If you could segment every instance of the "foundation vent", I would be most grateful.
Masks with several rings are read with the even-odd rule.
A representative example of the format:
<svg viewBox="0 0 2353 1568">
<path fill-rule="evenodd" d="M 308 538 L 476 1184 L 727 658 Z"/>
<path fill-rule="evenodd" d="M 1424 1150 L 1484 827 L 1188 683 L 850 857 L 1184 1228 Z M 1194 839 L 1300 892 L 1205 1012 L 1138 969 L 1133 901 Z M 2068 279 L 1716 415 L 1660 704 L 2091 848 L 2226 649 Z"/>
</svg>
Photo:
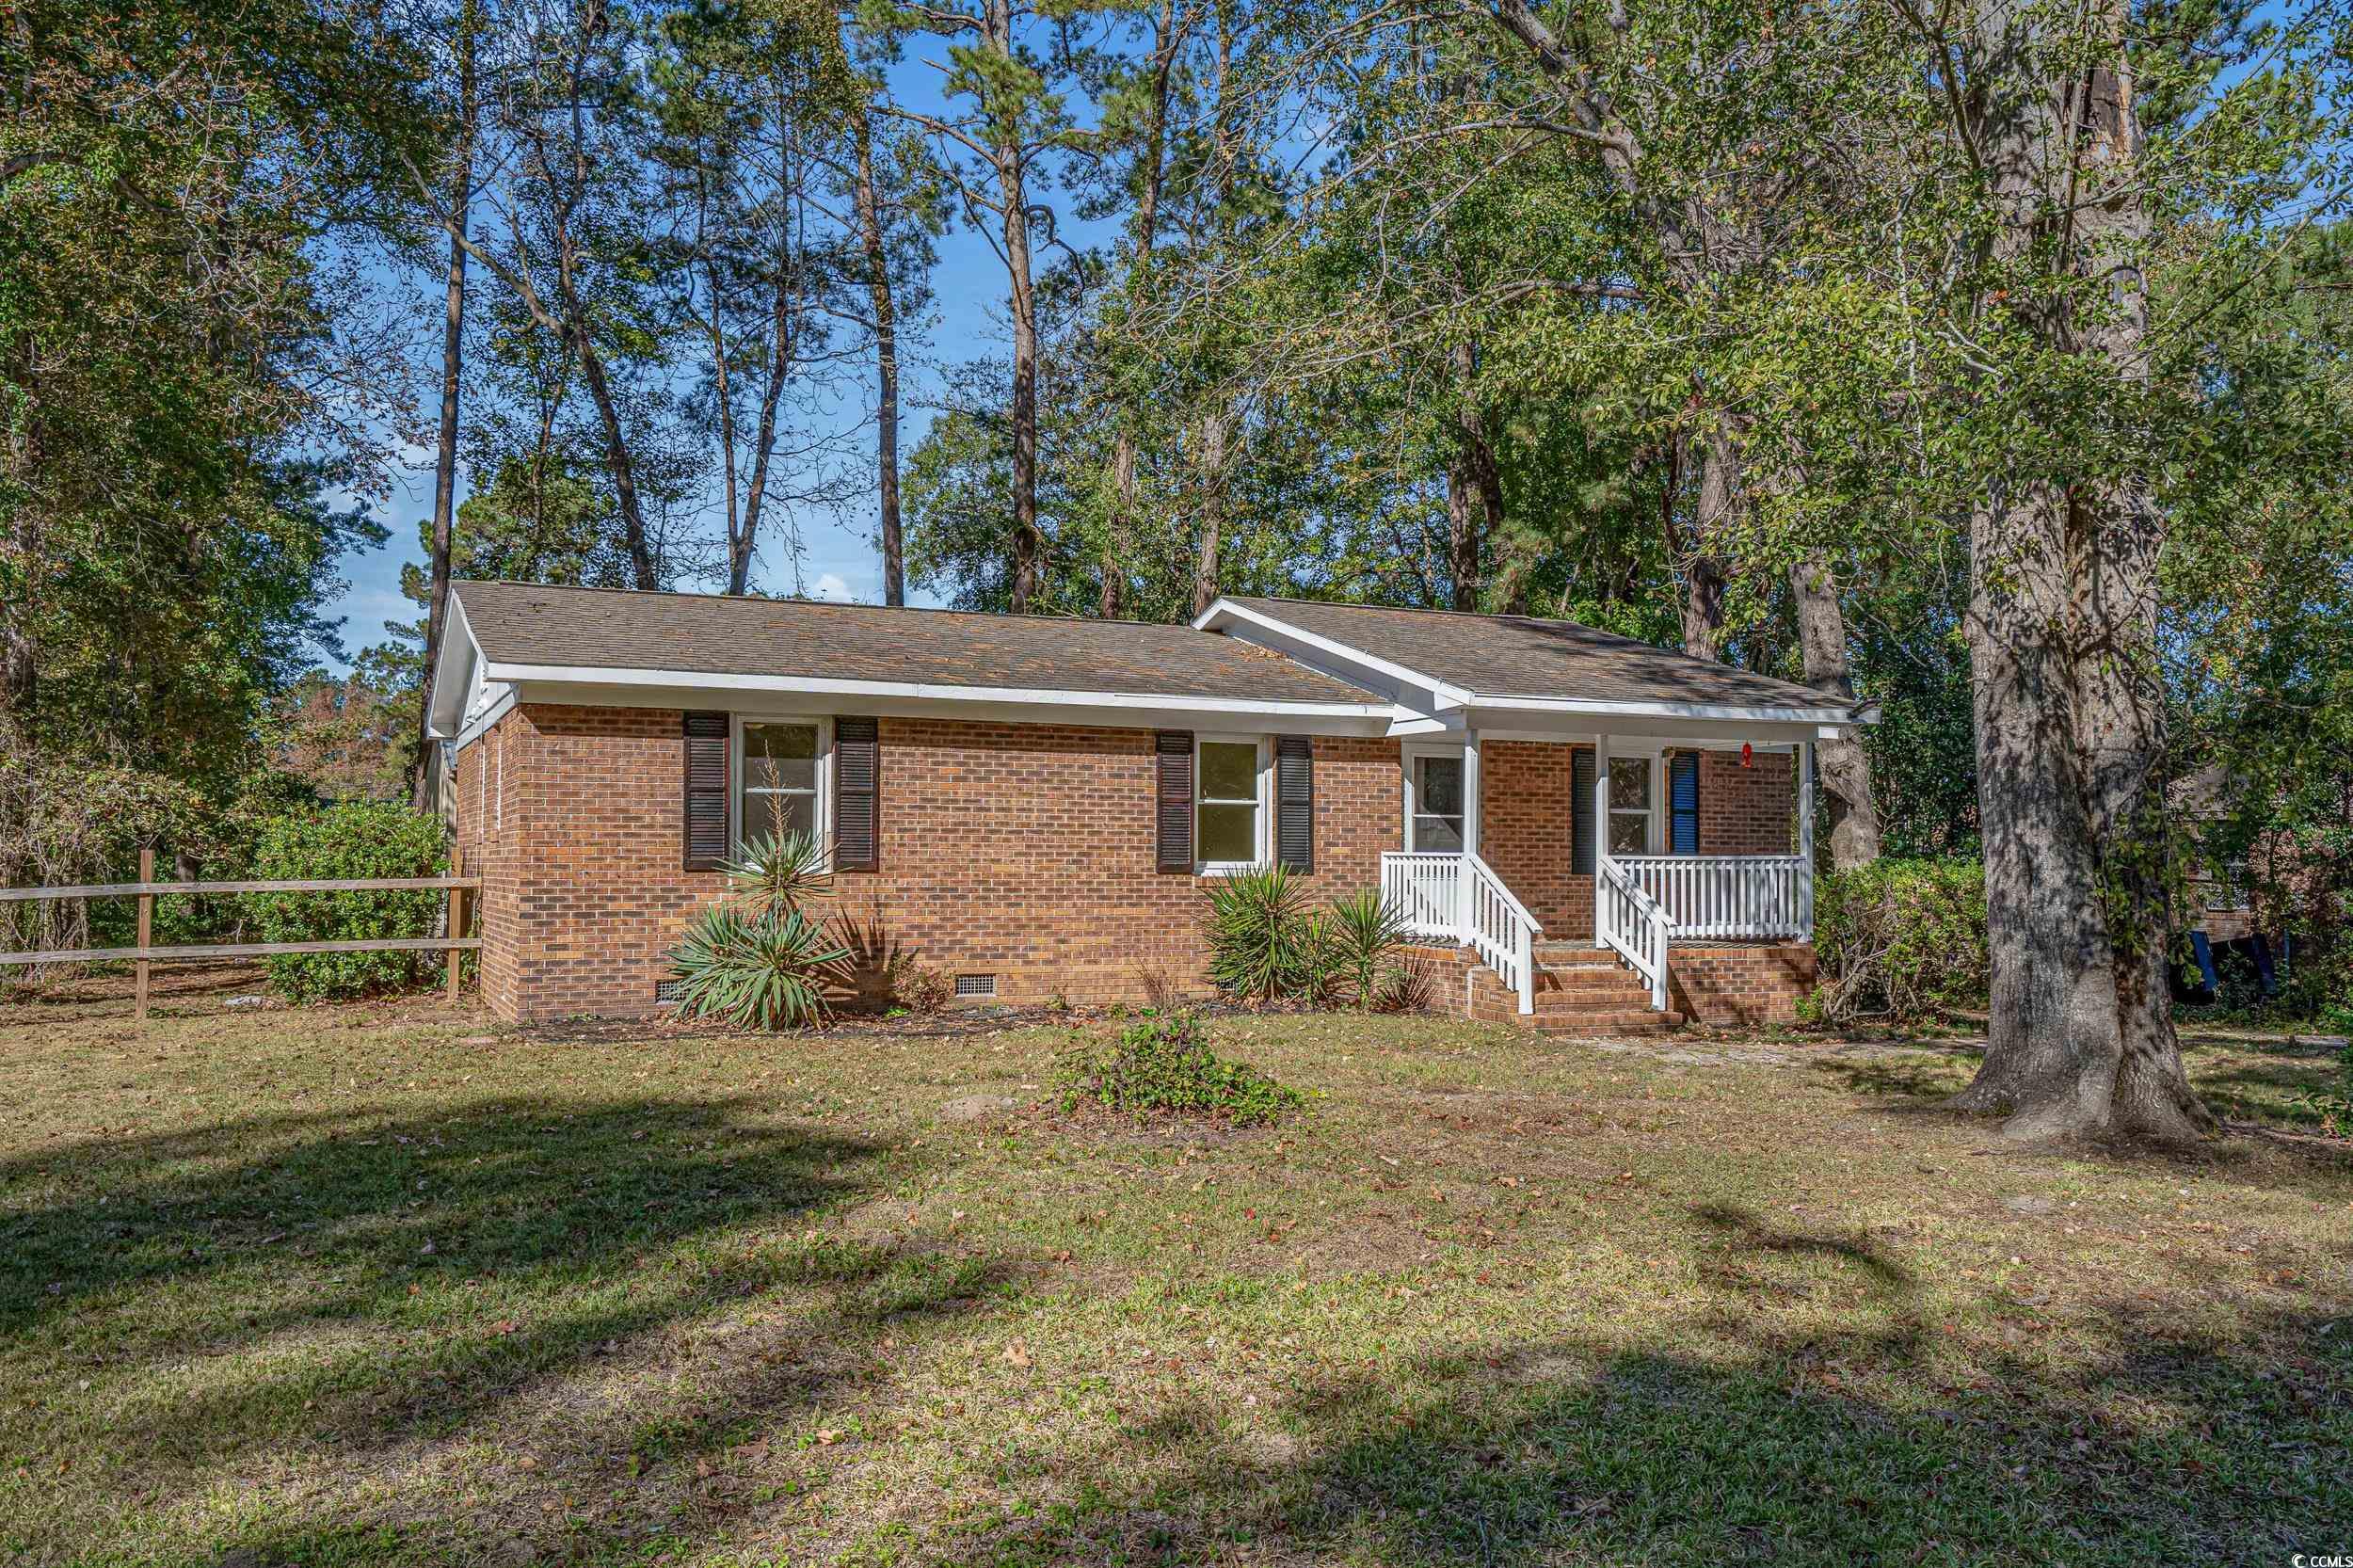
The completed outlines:
<svg viewBox="0 0 2353 1568">
<path fill-rule="evenodd" d="M 674 979 L 664 979 L 656 982 L 654 988 L 654 999 L 657 1004 L 675 1004 L 680 1000 L 683 989 L 683 982 Z"/>
<path fill-rule="evenodd" d="M 984 998 L 997 996 L 998 977 L 994 974 L 958 974 L 954 981 L 954 995 L 959 998 Z"/>
</svg>

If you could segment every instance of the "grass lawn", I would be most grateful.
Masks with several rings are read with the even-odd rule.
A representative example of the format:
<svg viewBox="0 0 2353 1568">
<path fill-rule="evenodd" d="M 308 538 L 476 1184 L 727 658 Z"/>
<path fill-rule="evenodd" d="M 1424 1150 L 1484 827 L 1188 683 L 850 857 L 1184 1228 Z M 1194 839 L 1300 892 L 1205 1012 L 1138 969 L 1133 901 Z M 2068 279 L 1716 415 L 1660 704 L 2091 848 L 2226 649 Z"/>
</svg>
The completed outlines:
<svg viewBox="0 0 2353 1568">
<path fill-rule="evenodd" d="M 216 994 L 136 1029 L 117 1006 L 0 1005 L 0 1561 L 238 1565 L 365 1562 L 2270 1563 L 2353 1546 L 2353 1160 L 2298 1128 L 2295 1097 L 2329 1073 L 2324 1056 L 2255 1037 L 2198 1044 L 2193 1074 L 2239 1130 L 2196 1156 L 2017 1154 L 1933 1108 L 1970 1070 L 1965 1051 L 1689 1038 L 1614 1048 L 1431 1021 L 1314 1017 L 1221 1021 L 1217 1046 L 1322 1097 L 1305 1119 L 1263 1132 L 1057 1118 L 1035 1104 L 1062 1031 L 869 1032 L 761 1042 L 618 1029 L 521 1034 L 430 1003 L 302 1012 L 224 1009 Z"/>
</svg>

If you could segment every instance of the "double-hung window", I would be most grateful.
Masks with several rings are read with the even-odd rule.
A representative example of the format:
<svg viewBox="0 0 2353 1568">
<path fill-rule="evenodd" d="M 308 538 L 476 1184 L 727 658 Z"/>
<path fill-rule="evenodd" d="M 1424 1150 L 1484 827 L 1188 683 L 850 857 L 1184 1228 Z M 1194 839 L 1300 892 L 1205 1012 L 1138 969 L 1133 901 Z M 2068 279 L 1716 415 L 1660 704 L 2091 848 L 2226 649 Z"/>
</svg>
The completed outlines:
<svg viewBox="0 0 2353 1568">
<path fill-rule="evenodd" d="M 1608 840 L 1611 856 L 1641 856 L 1651 853 L 1653 824 L 1653 766 L 1650 758 L 1611 756 L 1609 766 L 1609 817 Z"/>
<path fill-rule="evenodd" d="M 825 792 L 826 724 L 819 720 L 775 720 L 744 718 L 739 724 L 739 757 L 735 841 L 740 845 L 755 839 L 794 833 L 815 837 L 822 842 L 827 830 Z"/>
<path fill-rule="evenodd" d="M 1195 855 L 1201 870 L 1213 872 L 1256 867 L 1266 863 L 1266 772 L 1262 744 L 1257 739 L 1201 737 L 1195 744 Z"/>
</svg>

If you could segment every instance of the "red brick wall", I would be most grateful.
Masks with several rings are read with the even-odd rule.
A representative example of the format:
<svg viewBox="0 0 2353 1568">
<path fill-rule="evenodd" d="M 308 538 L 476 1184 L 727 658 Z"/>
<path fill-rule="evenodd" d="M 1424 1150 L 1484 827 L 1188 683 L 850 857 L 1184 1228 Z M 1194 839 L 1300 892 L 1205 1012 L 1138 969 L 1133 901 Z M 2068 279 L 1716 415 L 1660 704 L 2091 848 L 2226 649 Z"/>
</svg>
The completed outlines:
<svg viewBox="0 0 2353 1568">
<path fill-rule="evenodd" d="M 1140 1000 L 1149 973 L 1184 991 L 1202 987 L 1202 880 L 1154 870 L 1150 730 L 887 718 L 881 720 L 882 871 L 839 876 L 834 916 L 848 926 L 868 991 L 893 952 L 946 972 L 992 973 L 1006 1002 Z M 469 867 L 483 876 L 481 983 L 488 1004 L 509 1018 L 648 1012 L 682 925 L 722 890 L 719 874 L 682 871 L 680 715 L 672 710 L 525 705 L 460 754 L 457 776 L 458 840 Z M 1570 749 L 1567 744 L 1497 741 L 1482 750 L 1482 852 L 1554 938 L 1591 937 L 1592 879 L 1569 875 Z M 1378 884 L 1379 854 L 1401 845 L 1400 749 L 1396 741 L 1318 737 L 1316 744 L 1316 864 L 1309 893 L 1319 902 Z M 1745 778 L 1734 756 L 1725 786 L 1703 777 L 1703 847 L 1710 854 L 1766 836 L 1739 813 L 1765 813 L 1786 839 L 1786 760 L 1762 757 Z"/>
<path fill-rule="evenodd" d="M 1796 852 L 1793 759 L 1788 753 L 1754 753 L 1750 767 L 1742 768 L 1738 753 L 1710 750 L 1700 753 L 1700 854 L 1705 855 L 1787 855 Z"/>
<path fill-rule="evenodd" d="M 871 979 L 895 951 L 945 971 L 996 974 L 1000 1000 L 1038 1003 L 1059 993 L 1076 1004 L 1143 997 L 1151 971 L 1186 991 L 1202 986 L 1202 879 L 1155 871 L 1150 730 L 883 718 L 881 739 L 882 872 L 840 875 L 833 907 Z M 534 705 L 520 708 L 460 758 L 460 839 L 484 872 L 484 995 L 495 1011 L 511 1017 L 649 1012 L 667 952 L 690 915 L 721 892 L 719 874 L 682 871 L 680 716 L 673 711 Z M 1396 742 L 1320 737 L 1316 740 L 1316 871 L 1307 883 L 1317 901 L 1377 885 L 1379 852 L 1399 842 L 1401 803 Z M 483 852 L 472 769 L 495 769 L 498 745 L 506 746 L 507 812 Z"/>
<path fill-rule="evenodd" d="M 1669 955 L 1670 1007 L 1697 1022 L 1722 1027 L 1796 1022 L 1799 1001 L 1813 991 L 1817 979 L 1814 949 L 1803 944 L 1748 947 L 1673 947 Z"/>
<path fill-rule="evenodd" d="M 1577 749 L 1567 744 L 1529 742 L 1488 742 L 1481 744 L 1480 852 L 1542 925 L 1547 938 L 1591 937 L 1593 927 L 1593 878 L 1571 875 L 1572 809 L 1571 755 Z"/>
</svg>

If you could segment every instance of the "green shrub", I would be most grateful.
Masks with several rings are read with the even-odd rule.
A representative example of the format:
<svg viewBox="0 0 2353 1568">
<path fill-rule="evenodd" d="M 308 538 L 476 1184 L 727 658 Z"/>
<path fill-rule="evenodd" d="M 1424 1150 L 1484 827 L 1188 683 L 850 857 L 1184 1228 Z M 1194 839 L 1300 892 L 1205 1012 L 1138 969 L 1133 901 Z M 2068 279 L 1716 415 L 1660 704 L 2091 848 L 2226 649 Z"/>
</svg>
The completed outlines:
<svg viewBox="0 0 2353 1568">
<path fill-rule="evenodd" d="M 1988 1005 L 1990 977 L 1983 868 L 1977 860 L 1881 859 L 1863 868 L 1825 875 L 1817 880 L 1815 947 L 1823 981 L 1810 1009 L 1824 1021 L 1842 1027 L 1869 1019 L 1900 1026 L 1928 1022 L 1950 1009 L 1977 1010 Z"/>
<path fill-rule="evenodd" d="M 1209 1050 L 1197 1019 L 1188 1012 L 1144 1019 L 1125 1028 L 1115 1043 L 1082 1043 L 1064 1054 L 1054 1068 L 1048 1084 L 1065 1113 L 1086 1104 L 1138 1116 L 1160 1113 L 1210 1116 L 1243 1125 L 1268 1124 L 1305 1104 L 1305 1096 L 1245 1064 L 1222 1059 Z"/>
<path fill-rule="evenodd" d="M 262 824 L 252 868 L 257 880 L 381 879 L 435 876 L 446 870 L 442 825 L 439 819 L 392 803 L 359 801 L 286 812 Z M 427 937 L 435 934 L 446 893 L 393 890 L 248 895 L 258 938 L 271 943 Z M 307 1002 L 376 994 L 422 984 L 445 960 L 440 951 L 280 955 L 265 960 L 271 984 L 291 1001 Z"/>
<path fill-rule="evenodd" d="M 773 1031 L 815 1022 L 827 1013 L 823 988 L 844 980 L 840 968 L 849 950 L 797 910 L 756 916 L 732 904 L 702 909 L 672 954 L 672 976 L 680 982 L 679 1006 L 685 1016 L 720 1019 L 741 1028 Z"/>
<path fill-rule="evenodd" d="M 1216 878 L 1209 883 L 1207 931 L 1211 983 L 1229 996 L 1265 1001 L 1311 988 L 1320 977 L 1319 933 L 1308 925 L 1305 889 L 1290 871 L 1279 865 Z"/>
</svg>

